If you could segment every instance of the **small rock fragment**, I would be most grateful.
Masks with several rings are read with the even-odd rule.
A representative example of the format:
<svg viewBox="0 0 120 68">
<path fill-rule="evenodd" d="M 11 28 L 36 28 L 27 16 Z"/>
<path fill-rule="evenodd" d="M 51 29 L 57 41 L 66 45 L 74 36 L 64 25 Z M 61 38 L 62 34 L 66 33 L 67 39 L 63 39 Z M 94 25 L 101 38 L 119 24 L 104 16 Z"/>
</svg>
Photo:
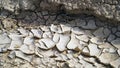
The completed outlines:
<svg viewBox="0 0 120 68">
<path fill-rule="evenodd" d="M 15 51 L 16 57 L 18 57 L 28 61 L 29 62 L 31 62 L 32 58 L 32 56 L 29 56 L 25 54 L 20 51 Z"/>
<path fill-rule="evenodd" d="M 111 65 L 115 68 L 119 68 L 120 66 L 120 58 L 119 58 L 114 61 L 110 62 Z"/>
<path fill-rule="evenodd" d="M 42 37 L 43 32 L 39 29 L 31 29 L 31 30 L 35 37 L 40 38 Z"/>
<path fill-rule="evenodd" d="M 120 49 L 120 38 L 118 38 L 114 40 L 111 42 L 112 45 L 119 49 Z"/>
<path fill-rule="evenodd" d="M 96 44 L 89 44 L 88 47 L 90 51 L 90 55 L 95 56 L 99 56 L 101 52 L 100 48 L 99 50 Z"/>
<path fill-rule="evenodd" d="M 103 44 L 104 42 L 104 40 L 102 38 L 94 37 L 90 39 L 91 42 L 97 44 Z"/>
<path fill-rule="evenodd" d="M 60 39 L 56 46 L 59 51 L 64 51 L 65 50 L 68 43 L 70 39 L 71 38 L 67 35 L 60 35 Z"/>
<path fill-rule="evenodd" d="M 82 41 L 87 42 L 89 41 L 89 39 L 87 35 L 78 35 L 80 36 L 76 36 L 76 38 Z"/>
<path fill-rule="evenodd" d="M 33 37 L 27 36 L 29 37 L 25 37 L 24 40 L 24 42 L 22 43 L 29 45 L 34 45 L 34 41 Z"/>
<path fill-rule="evenodd" d="M 114 61 L 119 58 L 119 55 L 116 53 L 102 53 L 99 57 L 99 58 L 101 62 L 109 64 L 110 62 Z"/>
<path fill-rule="evenodd" d="M 53 41 L 56 43 L 58 43 L 58 42 L 60 39 L 60 34 L 56 33 L 55 33 L 53 37 Z"/>
<path fill-rule="evenodd" d="M 11 39 L 6 35 L 8 34 L 1 34 L 0 37 L 0 44 L 4 44 L 11 43 Z"/>
<path fill-rule="evenodd" d="M 78 27 L 75 27 L 70 30 L 75 34 L 85 34 L 84 30 L 83 30 Z"/>
</svg>

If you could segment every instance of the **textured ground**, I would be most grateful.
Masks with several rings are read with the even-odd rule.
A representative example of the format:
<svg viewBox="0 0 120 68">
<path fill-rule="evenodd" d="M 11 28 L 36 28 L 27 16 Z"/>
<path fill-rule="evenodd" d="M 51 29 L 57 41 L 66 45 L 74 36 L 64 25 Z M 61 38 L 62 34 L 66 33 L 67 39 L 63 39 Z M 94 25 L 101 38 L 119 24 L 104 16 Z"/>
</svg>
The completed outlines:
<svg viewBox="0 0 120 68">
<path fill-rule="evenodd" d="M 82 15 L 70 15 L 63 13 L 58 14 L 52 13 L 47 12 L 49 11 L 32 12 L 34 11 L 25 11 L 18 15 L 10 14 L 10 13 L 6 11 L 2 11 L 1 13 L 0 22 L 0 68 L 119 68 L 120 66 L 120 25 L 109 23 L 106 21 L 102 21 L 95 17 L 90 15 L 80 14 Z"/>
<path fill-rule="evenodd" d="M 101 20 L 101 16 L 96 18 L 94 14 L 90 15 L 85 13 L 79 14 L 76 12 L 71 13 L 64 11 L 62 5 L 59 5 L 59 7 L 55 8 L 50 8 L 51 6 L 50 2 L 48 5 L 47 0 L 43 2 L 40 0 L 40 8 L 36 8 L 37 4 L 36 1 L 38 0 L 15 0 L 17 1 L 11 0 L 0 0 L 0 6 L 4 7 L 5 8 L 0 10 L 0 68 L 120 68 L 120 24 L 114 21 L 108 20 Z M 68 3 L 75 6 L 72 1 L 71 2 L 66 1 L 61 4 L 64 4 L 66 9 L 70 10 L 67 5 L 63 3 Z M 55 2 L 53 5 L 56 7 L 56 4 L 63 2 L 58 0 L 52 1 L 54 0 L 49 0 L 51 3 Z M 100 2 L 98 3 L 104 4 L 108 4 L 112 5 L 112 3 L 106 3 L 106 0 L 104 3 Z M 18 12 L 19 5 L 24 10 L 22 10 Z M 118 1 L 114 1 L 116 2 L 110 0 L 110 2 L 118 3 Z M 112 18 L 112 20 L 116 20 L 117 15 L 115 15 L 115 19 Z M 103 18 L 107 18 L 105 13 Z M 43 11 L 42 8 L 47 10 L 47 11 Z M 48 11 L 48 9 L 48 8 L 52 9 Z M 74 2 L 76 3 L 78 1 L 77 0 Z M 89 2 L 86 0 L 86 4 L 87 3 Z M 20 1 L 20 2 L 18 5 L 18 1 Z M 82 2 L 83 5 L 85 1 Z M 103 11 L 100 12 L 104 13 Z M 36 4 L 33 3 L 35 2 Z M 75 8 L 71 9 L 72 10 Z M 6 9 L 8 10 L 3 10 Z"/>
</svg>

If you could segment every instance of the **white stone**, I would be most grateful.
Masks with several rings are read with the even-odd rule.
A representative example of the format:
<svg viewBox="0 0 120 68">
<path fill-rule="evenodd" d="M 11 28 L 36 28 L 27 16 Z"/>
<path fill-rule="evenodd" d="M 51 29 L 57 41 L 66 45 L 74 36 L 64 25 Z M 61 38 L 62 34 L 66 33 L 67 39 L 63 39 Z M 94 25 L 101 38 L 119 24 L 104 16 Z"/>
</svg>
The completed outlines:
<svg viewBox="0 0 120 68">
<path fill-rule="evenodd" d="M 99 37 L 104 38 L 105 36 L 103 32 L 104 28 L 100 28 L 96 30 L 93 34 L 97 37 Z"/>
<path fill-rule="evenodd" d="M 118 49 L 117 52 L 119 55 L 120 57 L 120 49 Z"/>
<path fill-rule="evenodd" d="M 103 44 L 104 42 L 104 40 L 102 38 L 94 37 L 90 39 L 91 42 L 97 44 Z"/>
<path fill-rule="evenodd" d="M 47 38 L 45 39 L 40 39 L 39 42 L 42 41 L 48 49 L 53 48 L 55 45 L 55 41 L 54 43 L 51 39 Z"/>
<path fill-rule="evenodd" d="M 85 46 L 89 45 L 88 44 L 82 41 L 79 41 L 80 45 L 78 47 L 81 51 Z"/>
<path fill-rule="evenodd" d="M 76 38 L 82 41 L 87 42 L 89 41 L 89 37 L 86 35 L 78 35 L 80 36 L 76 36 Z"/>
<path fill-rule="evenodd" d="M 33 54 L 34 52 L 34 47 L 32 47 L 32 49 L 29 48 L 29 46 L 35 46 L 33 45 L 28 45 L 24 44 L 20 47 L 19 51 L 20 49 L 23 53 L 28 54 Z"/>
<path fill-rule="evenodd" d="M 52 33 L 50 32 L 44 32 L 42 37 L 45 38 L 52 38 Z"/>
<path fill-rule="evenodd" d="M 102 48 L 108 48 L 106 49 L 112 48 L 116 48 L 109 43 L 107 42 L 105 43 L 101 44 L 97 47 Z"/>
<path fill-rule="evenodd" d="M 58 43 L 57 42 L 56 46 L 59 51 L 63 51 L 66 50 L 66 47 L 70 39 L 70 36 L 68 35 L 60 35 L 60 39 Z"/>
<path fill-rule="evenodd" d="M 31 62 L 32 58 L 32 56 L 29 56 L 20 51 L 15 51 L 16 57 L 18 57 L 28 61 L 29 62 Z"/>
<path fill-rule="evenodd" d="M 1 34 L 3 35 L 0 35 L 0 44 L 4 44 L 11 43 L 11 39 L 5 34 Z"/>
<path fill-rule="evenodd" d="M 99 58 L 101 62 L 109 64 L 110 62 L 114 61 L 119 58 L 119 55 L 116 53 L 102 53 L 99 57 Z"/>
<path fill-rule="evenodd" d="M 90 53 L 89 49 L 87 48 L 89 47 L 84 47 L 86 48 L 83 48 L 82 52 L 86 53 Z"/>
<path fill-rule="evenodd" d="M 109 51 L 110 53 L 114 53 L 118 50 L 115 48 L 110 48 Z"/>
<path fill-rule="evenodd" d="M 22 40 L 18 40 L 16 41 L 12 41 L 10 47 L 8 49 L 10 50 L 19 49 L 23 43 L 23 41 Z"/>
<path fill-rule="evenodd" d="M 89 20 L 87 24 L 88 25 L 82 26 L 81 25 L 82 28 L 89 29 L 96 29 L 98 27 L 95 25 L 95 21 L 93 20 Z"/>
<path fill-rule="evenodd" d="M 29 31 L 25 30 L 24 28 L 20 27 L 21 28 L 17 29 L 22 35 L 27 36 L 29 35 Z"/>
<path fill-rule="evenodd" d="M 41 26 L 42 31 L 50 31 L 49 27 L 47 26 Z"/>
<path fill-rule="evenodd" d="M 116 38 L 115 35 L 112 34 L 111 33 L 107 39 L 107 41 L 111 42 L 112 41 Z"/>
<path fill-rule="evenodd" d="M 84 30 L 83 30 L 78 27 L 75 27 L 70 30 L 75 34 L 85 34 Z"/>
<path fill-rule="evenodd" d="M 52 23 L 50 27 L 51 31 L 58 33 L 62 33 L 62 29 L 60 28 L 61 27 L 53 24 Z"/>
<path fill-rule="evenodd" d="M 10 33 L 9 37 L 13 40 L 15 41 L 20 40 L 22 40 L 24 36 L 22 35 L 21 35 L 14 33 Z"/>
<path fill-rule="evenodd" d="M 71 25 L 69 24 L 60 24 L 63 32 L 70 32 L 71 28 Z"/>
<path fill-rule="evenodd" d="M 56 43 L 58 43 L 58 42 L 60 39 L 60 34 L 56 33 L 55 33 L 53 37 L 53 41 Z"/>
<path fill-rule="evenodd" d="M 120 38 L 118 38 L 114 40 L 111 42 L 112 45 L 119 49 L 120 49 Z"/>
<path fill-rule="evenodd" d="M 45 45 L 40 39 L 38 44 L 37 42 L 35 45 L 41 48 L 42 49 L 48 49 Z"/>
<path fill-rule="evenodd" d="M 43 32 L 39 29 L 31 29 L 31 30 L 35 37 L 40 38 L 42 37 Z"/>
<path fill-rule="evenodd" d="M 29 37 L 25 37 L 24 40 L 24 42 L 22 43 L 29 45 L 33 45 L 34 44 L 34 40 L 33 37 L 27 36 Z"/>
<path fill-rule="evenodd" d="M 73 49 L 73 50 L 79 46 L 80 44 L 78 39 L 76 39 L 75 35 L 71 35 L 71 39 L 69 43 L 67 45 L 68 50 L 69 49 Z"/>
<path fill-rule="evenodd" d="M 93 56 L 99 56 L 101 52 L 101 51 L 97 46 L 96 44 L 89 44 L 88 47 L 90 51 L 90 55 Z"/>
<path fill-rule="evenodd" d="M 120 66 L 120 58 L 119 58 L 114 61 L 110 62 L 111 65 L 115 68 L 119 68 Z"/>
</svg>

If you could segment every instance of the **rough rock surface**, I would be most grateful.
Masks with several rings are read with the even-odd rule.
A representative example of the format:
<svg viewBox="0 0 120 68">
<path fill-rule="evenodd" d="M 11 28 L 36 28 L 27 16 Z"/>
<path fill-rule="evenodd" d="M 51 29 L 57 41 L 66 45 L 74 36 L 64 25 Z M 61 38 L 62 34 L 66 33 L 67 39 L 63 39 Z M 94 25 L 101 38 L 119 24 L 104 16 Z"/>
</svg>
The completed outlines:
<svg viewBox="0 0 120 68">
<path fill-rule="evenodd" d="M 106 15 L 95 14 L 96 9 L 95 11 L 94 9 L 93 15 L 81 14 L 78 15 L 72 14 L 72 12 L 78 14 L 77 12 L 74 12 L 75 7 L 78 12 L 82 9 L 85 8 L 83 12 L 92 13 L 90 9 L 88 12 L 85 10 L 88 10 L 88 6 L 89 4 L 89 8 L 100 7 L 105 5 L 103 4 L 113 5 L 117 4 L 117 1 L 113 0 L 111 4 L 110 0 L 104 0 L 104 4 L 102 0 L 79 0 L 81 1 L 75 0 L 71 1 L 67 0 L 64 1 L 60 0 L 48 0 L 50 1 L 44 0 L 0 0 L 1 4 L 0 5 L 2 7 L 4 7 L 4 9 L 1 8 L 0 19 L 0 68 L 119 68 L 120 66 L 120 34 L 119 36 L 120 30 L 120 25 L 115 25 L 114 23 L 116 22 L 108 23 L 108 21 L 104 21 L 94 16 L 93 17 L 94 14 L 96 15 L 103 16 L 102 18 L 106 18 Z M 77 7 L 76 2 L 80 4 L 85 6 L 81 6 Z M 15 13 L 13 13 L 9 12 L 7 10 L 11 11 Z M 51 11 L 55 10 L 54 11 L 56 12 L 49 12 Z M 91 4 L 94 2 L 93 6 Z M 38 8 L 37 9 L 38 6 L 42 6 Z M 80 9 L 79 10 L 80 7 L 84 7 Z M 97 9 L 98 12 L 100 10 L 98 9 Z M 100 12 L 103 13 L 103 11 Z"/>
</svg>

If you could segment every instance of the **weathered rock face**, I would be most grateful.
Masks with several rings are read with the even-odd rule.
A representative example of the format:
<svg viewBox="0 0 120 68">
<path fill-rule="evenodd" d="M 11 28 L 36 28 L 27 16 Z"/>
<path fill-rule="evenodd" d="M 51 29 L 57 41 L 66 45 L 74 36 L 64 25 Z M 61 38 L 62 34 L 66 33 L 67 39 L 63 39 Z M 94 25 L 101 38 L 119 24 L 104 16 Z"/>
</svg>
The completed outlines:
<svg viewBox="0 0 120 68">
<path fill-rule="evenodd" d="M 0 0 L 0 7 L 8 10 L 14 12 L 14 11 L 25 10 L 39 10 L 37 9 L 44 10 L 42 9 L 47 10 L 49 10 L 56 11 L 64 9 L 67 13 L 85 13 L 94 15 L 100 17 L 98 18 L 102 17 L 115 20 L 116 21 L 120 21 L 120 1 L 118 0 Z"/>
</svg>

